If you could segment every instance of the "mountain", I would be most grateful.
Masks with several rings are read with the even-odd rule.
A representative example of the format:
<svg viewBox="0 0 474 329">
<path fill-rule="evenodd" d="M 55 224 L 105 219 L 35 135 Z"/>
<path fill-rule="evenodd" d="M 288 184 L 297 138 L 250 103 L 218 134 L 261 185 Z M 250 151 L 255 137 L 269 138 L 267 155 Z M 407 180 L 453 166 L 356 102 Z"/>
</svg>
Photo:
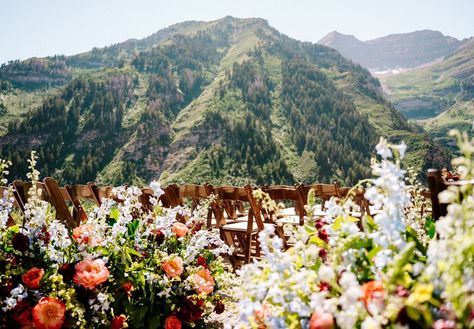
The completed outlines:
<svg viewBox="0 0 474 329">
<path fill-rule="evenodd" d="M 415 119 L 426 119 L 422 122 L 430 133 L 439 138 L 444 138 L 449 130 L 453 128 L 470 131 L 474 117 L 474 38 L 469 38 L 461 47 L 438 63 L 425 67 L 393 75 L 384 75 L 380 77 L 389 98 L 396 106 L 401 111 L 408 117 Z"/>
<path fill-rule="evenodd" d="M 362 41 L 351 35 L 345 35 L 335 31 L 330 33 L 320 40 L 318 43 L 335 49 L 345 57 L 355 62 L 372 71 L 382 71 L 403 68 L 412 68 L 432 62 L 449 54 L 458 48 L 464 42 L 445 35 L 437 31 L 423 30 L 410 33 L 394 34 L 366 41 Z"/>
<path fill-rule="evenodd" d="M 380 134 L 395 140 L 403 139 L 410 145 L 408 162 L 424 170 L 431 165 L 447 162 L 446 154 L 428 136 L 407 122 L 384 98 L 380 83 L 365 69 L 345 59 L 336 51 L 325 46 L 297 41 L 278 32 L 262 19 L 241 19 L 227 17 L 212 22 L 187 22 L 174 25 L 142 40 L 132 40 L 73 56 L 59 56 L 10 62 L 0 68 L 0 83 L 4 113 L 0 122 L 5 127 L 0 142 L 1 156 L 16 163 L 11 172 L 14 177 L 24 177 L 27 167 L 26 158 L 31 148 L 38 151 L 42 175 L 53 175 L 63 183 L 75 183 L 95 180 L 102 184 L 143 183 L 158 178 L 165 183 L 172 182 L 231 184 L 250 182 L 261 184 L 307 182 L 339 180 L 342 184 L 350 184 L 369 175 L 372 151 Z"/>
</svg>

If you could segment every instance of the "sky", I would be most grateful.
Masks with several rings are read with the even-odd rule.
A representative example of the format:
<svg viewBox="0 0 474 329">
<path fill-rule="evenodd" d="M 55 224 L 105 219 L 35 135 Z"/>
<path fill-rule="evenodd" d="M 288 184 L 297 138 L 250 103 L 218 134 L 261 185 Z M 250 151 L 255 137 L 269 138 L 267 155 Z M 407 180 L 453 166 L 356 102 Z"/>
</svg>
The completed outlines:
<svg viewBox="0 0 474 329">
<path fill-rule="evenodd" d="M 214 20 L 229 15 L 242 18 L 251 17 L 259 17 L 267 19 L 271 25 L 281 32 L 299 40 L 316 42 L 330 32 L 336 30 L 345 34 L 351 34 L 362 40 L 366 40 L 394 33 L 402 33 L 425 29 L 439 30 L 444 34 L 461 39 L 474 36 L 474 0 L 273 0 L 75 0 L 0 0 L 0 64 L 14 59 L 24 59 L 35 56 L 39 57 L 57 54 L 71 55 L 87 51 L 95 47 L 101 47 L 133 38 L 142 38 L 172 24 L 188 20 Z"/>
</svg>

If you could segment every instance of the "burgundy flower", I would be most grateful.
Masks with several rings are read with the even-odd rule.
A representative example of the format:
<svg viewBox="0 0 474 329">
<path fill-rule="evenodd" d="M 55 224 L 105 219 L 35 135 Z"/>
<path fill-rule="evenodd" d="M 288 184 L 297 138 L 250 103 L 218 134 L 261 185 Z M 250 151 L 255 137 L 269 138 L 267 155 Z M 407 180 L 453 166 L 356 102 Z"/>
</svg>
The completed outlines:
<svg viewBox="0 0 474 329">
<path fill-rule="evenodd" d="M 17 233 L 13 236 L 12 240 L 12 244 L 14 249 L 23 253 L 24 252 L 26 252 L 29 248 L 29 238 L 25 235 L 21 233 Z"/>
<path fill-rule="evenodd" d="M 65 263 L 66 264 L 62 264 L 58 270 L 58 273 L 62 275 L 63 276 L 63 280 L 64 282 L 68 282 L 72 281 L 73 278 L 75 273 L 75 264 Z"/>
<path fill-rule="evenodd" d="M 327 255 L 327 251 L 323 248 L 322 247 L 319 251 L 319 257 L 323 259 L 324 260 L 325 260 Z"/>
<path fill-rule="evenodd" d="M 15 322 L 18 325 L 22 327 L 31 326 L 32 322 L 31 311 L 30 305 L 24 300 L 20 300 L 13 309 L 12 312 L 11 317 Z"/>
<path fill-rule="evenodd" d="M 184 299 L 184 300 L 178 315 L 180 319 L 184 322 L 188 323 L 192 323 L 202 318 L 203 311 L 203 307 L 204 301 L 197 298 L 188 297 Z"/>
<path fill-rule="evenodd" d="M 225 311 L 225 307 L 224 302 L 223 304 L 220 300 L 215 303 L 215 307 L 214 312 L 215 310 L 216 314 L 221 314 Z"/>
<path fill-rule="evenodd" d="M 38 238 L 44 242 L 46 244 L 48 244 L 50 241 L 51 236 L 49 232 L 48 232 L 46 227 L 44 225 L 41 230 L 38 234 Z"/>
<path fill-rule="evenodd" d="M 322 240 L 326 242 L 328 242 L 328 235 L 326 231 L 327 230 L 320 230 L 318 233 L 318 237 Z"/>
<path fill-rule="evenodd" d="M 201 267 L 207 268 L 207 264 L 206 260 L 203 256 L 199 256 L 197 259 L 197 265 L 199 266 L 203 266 Z"/>
<path fill-rule="evenodd" d="M 0 287 L 0 296 L 9 296 L 14 287 L 14 283 L 13 280 L 9 279 L 7 279 L 3 281 L 1 286 Z"/>
<path fill-rule="evenodd" d="M 162 231 L 158 229 L 155 229 L 151 231 L 151 235 L 149 236 L 149 240 L 152 242 L 156 243 L 157 245 L 161 245 L 164 241 L 165 240 L 165 236 L 163 232 Z"/>
</svg>

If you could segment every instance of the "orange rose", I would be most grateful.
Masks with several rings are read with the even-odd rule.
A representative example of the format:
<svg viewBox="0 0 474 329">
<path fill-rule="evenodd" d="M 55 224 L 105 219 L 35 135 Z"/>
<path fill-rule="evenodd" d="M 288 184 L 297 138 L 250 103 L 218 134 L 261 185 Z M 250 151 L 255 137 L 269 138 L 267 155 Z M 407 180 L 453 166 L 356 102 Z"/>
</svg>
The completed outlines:
<svg viewBox="0 0 474 329">
<path fill-rule="evenodd" d="M 184 237 L 187 233 L 189 230 L 189 229 L 186 225 L 179 222 L 177 222 L 173 224 L 172 228 L 172 232 L 178 237 Z"/>
<path fill-rule="evenodd" d="M 169 279 L 177 276 L 180 276 L 183 272 L 184 268 L 183 267 L 183 260 L 178 256 L 177 256 L 172 259 L 168 261 L 164 261 L 162 264 L 162 268 L 165 272 Z"/>
<path fill-rule="evenodd" d="M 131 293 L 134 289 L 134 287 L 132 283 L 128 281 L 128 282 L 123 283 L 121 287 L 122 287 L 122 289 L 126 292 L 128 296 L 131 296 Z"/>
<path fill-rule="evenodd" d="M 82 244 L 94 246 L 98 245 L 102 240 L 98 237 L 96 235 L 94 227 L 92 224 L 84 224 L 82 225 L 77 227 L 73 229 L 73 237 L 75 241 L 79 244 Z"/>
<path fill-rule="evenodd" d="M 363 294 L 362 299 L 367 307 L 372 301 L 383 302 L 384 295 L 384 291 L 383 284 L 379 281 L 371 281 L 366 283 L 362 286 L 362 290 Z"/>
<path fill-rule="evenodd" d="M 182 325 L 180 320 L 174 315 L 170 315 L 172 316 L 167 317 L 165 321 L 165 329 L 181 329 Z"/>
<path fill-rule="evenodd" d="M 44 275 L 44 270 L 36 267 L 34 267 L 22 275 L 22 280 L 26 287 L 30 289 L 39 289 L 40 287 L 40 282 Z"/>
<path fill-rule="evenodd" d="M 215 283 L 213 278 L 209 270 L 207 269 L 203 269 L 192 275 L 192 280 L 198 293 L 201 294 L 203 293 L 208 294 L 212 293 Z"/>
<path fill-rule="evenodd" d="M 62 326 L 65 320 L 66 307 L 64 303 L 58 299 L 53 297 L 42 297 L 32 310 L 34 327 L 37 329 L 60 329 Z"/>
<path fill-rule="evenodd" d="M 75 283 L 89 289 L 93 289 L 98 285 L 108 280 L 109 275 L 109 271 L 105 265 L 104 261 L 100 259 L 95 260 L 84 260 L 79 263 L 75 266 L 76 271 L 73 279 Z"/>
<path fill-rule="evenodd" d="M 332 314 L 324 312 L 322 309 L 318 308 L 314 312 L 310 319 L 309 326 L 310 324 L 310 329 L 330 329 L 334 328 L 334 319 Z"/>
<path fill-rule="evenodd" d="M 114 317 L 114 318 L 111 323 L 111 329 L 119 329 L 128 328 L 127 319 L 125 315 L 121 314 L 121 315 Z"/>
</svg>

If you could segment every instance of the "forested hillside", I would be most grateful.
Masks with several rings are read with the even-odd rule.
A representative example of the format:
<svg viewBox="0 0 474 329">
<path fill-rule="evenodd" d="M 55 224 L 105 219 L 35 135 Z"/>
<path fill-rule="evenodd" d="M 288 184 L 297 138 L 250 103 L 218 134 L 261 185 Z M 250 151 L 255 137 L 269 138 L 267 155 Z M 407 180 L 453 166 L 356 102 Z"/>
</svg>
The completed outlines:
<svg viewBox="0 0 474 329">
<path fill-rule="evenodd" d="M 379 135 L 414 143 L 408 157 L 412 164 L 423 170 L 432 165 L 445 166 L 445 152 L 436 146 L 429 137 L 413 127 L 384 99 L 380 84 L 367 70 L 346 60 L 334 50 L 324 46 L 296 41 L 281 34 L 261 19 L 239 19 L 228 17 L 213 22 L 187 22 L 172 26 L 142 40 L 134 40 L 70 57 L 58 56 L 11 63 L 0 68 L 1 89 L 0 102 L 6 114 L 1 118 L 5 131 L 0 139 L 1 155 L 15 162 L 12 173 L 16 177 L 25 177 L 27 152 L 35 148 L 39 153 L 41 174 L 54 176 L 63 183 L 76 183 L 94 180 L 109 184 L 132 183 L 142 184 L 154 178 L 167 182 L 204 182 L 232 184 L 254 182 L 259 184 L 308 182 L 337 180 L 347 185 L 369 175 L 370 155 Z"/>
</svg>

